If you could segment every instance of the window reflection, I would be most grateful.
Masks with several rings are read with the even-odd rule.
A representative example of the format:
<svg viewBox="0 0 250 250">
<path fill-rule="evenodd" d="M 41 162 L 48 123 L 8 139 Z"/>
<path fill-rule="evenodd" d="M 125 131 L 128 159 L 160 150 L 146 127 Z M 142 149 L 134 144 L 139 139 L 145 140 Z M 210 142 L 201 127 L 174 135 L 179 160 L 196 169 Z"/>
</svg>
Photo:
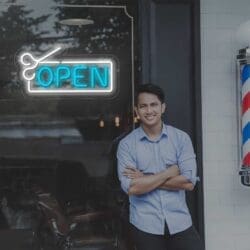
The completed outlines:
<svg viewBox="0 0 250 250">
<path fill-rule="evenodd" d="M 123 8 L 113 8 L 109 6 L 106 8 L 101 8 L 71 7 L 75 5 L 60 6 L 55 4 L 64 1 L 48 1 L 48 4 L 42 4 L 38 1 L 32 1 L 25 5 L 10 5 L 0 12 L 1 32 L 3 38 L 0 42 L 1 48 L 0 52 L 1 80 L 0 90 L 1 92 L 0 100 L 8 100 L 3 102 L 0 112 L 4 114 L 8 108 L 8 113 L 19 114 L 21 113 L 30 114 L 36 113 L 69 116 L 92 116 L 96 114 L 96 119 L 101 115 L 106 117 L 107 120 L 113 120 L 112 113 L 121 114 L 131 115 L 131 100 L 131 94 L 132 90 L 131 85 L 132 80 L 131 75 L 131 41 L 132 37 L 131 30 L 131 20 L 125 12 Z M 70 97 L 51 98 L 46 97 L 40 98 L 34 98 L 26 95 L 24 83 L 20 79 L 20 68 L 18 64 L 18 55 L 23 51 L 29 51 L 38 56 L 54 47 L 56 44 L 62 44 L 66 48 L 60 55 L 61 58 L 87 58 L 93 56 L 99 58 L 109 56 L 117 61 L 117 92 L 115 97 L 111 99 L 105 98 L 92 98 Z M 62 20 L 68 20 L 73 18 L 93 20 L 93 24 L 85 25 L 68 25 L 62 24 Z M 110 1 L 105 1 L 106 4 Z"/>
</svg>

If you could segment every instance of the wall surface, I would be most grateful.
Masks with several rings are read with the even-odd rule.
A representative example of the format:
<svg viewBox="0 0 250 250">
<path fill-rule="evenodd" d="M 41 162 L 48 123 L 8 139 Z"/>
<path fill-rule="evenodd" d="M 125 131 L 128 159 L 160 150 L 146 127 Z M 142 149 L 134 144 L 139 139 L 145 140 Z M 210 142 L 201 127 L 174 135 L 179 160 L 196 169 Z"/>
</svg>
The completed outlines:
<svg viewBox="0 0 250 250">
<path fill-rule="evenodd" d="M 236 87 L 236 80 L 235 59 L 240 47 L 236 40 L 236 32 L 238 27 L 241 23 L 250 19 L 250 0 L 201 0 L 201 44 L 202 66 L 202 109 L 203 115 L 202 119 L 203 125 L 203 156 L 204 160 L 203 165 L 204 176 L 205 228 L 206 250 L 250 250 L 250 190 L 242 186 L 238 175 L 237 150 L 237 117 L 236 110 L 237 108 L 235 91 Z"/>
</svg>

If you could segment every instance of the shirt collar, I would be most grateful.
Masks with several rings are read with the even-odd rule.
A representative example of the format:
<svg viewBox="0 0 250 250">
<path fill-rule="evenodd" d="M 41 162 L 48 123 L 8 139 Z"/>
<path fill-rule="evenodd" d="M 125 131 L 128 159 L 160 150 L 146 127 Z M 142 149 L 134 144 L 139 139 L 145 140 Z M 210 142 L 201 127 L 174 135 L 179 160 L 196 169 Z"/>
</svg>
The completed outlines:
<svg viewBox="0 0 250 250">
<path fill-rule="evenodd" d="M 146 139 L 150 141 L 151 141 L 153 140 L 151 139 L 150 139 L 143 129 L 141 125 L 139 128 L 139 139 L 141 140 Z M 163 125 L 161 133 L 157 139 L 155 140 L 152 141 L 158 141 L 164 136 L 167 136 L 167 127 L 163 122 Z"/>
</svg>

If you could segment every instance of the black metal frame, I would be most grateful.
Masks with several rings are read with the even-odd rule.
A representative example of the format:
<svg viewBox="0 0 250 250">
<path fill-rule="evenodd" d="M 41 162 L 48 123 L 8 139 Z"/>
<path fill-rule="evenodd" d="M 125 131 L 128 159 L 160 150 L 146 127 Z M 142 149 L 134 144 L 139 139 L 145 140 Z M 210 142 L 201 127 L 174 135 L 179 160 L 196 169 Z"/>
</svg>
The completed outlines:
<svg viewBox="0 0 250 250">
<path fill-rule="evenodd" d="M 188 4 L 190 6 L 192 15 L 191 19 L 192 33 L 192 47 L 193 69 L 192 75 L 194 80 L 194 88 L 195 92 L 192 106 L 194 107 L 195 118 L 193 132 L 194 130 L 194 142 L 196 150 L 197 159 L 197 163 L 199 167 L 199 176 L 201 181 L 197 184 L 196 193 L 198 202 L 196 204 L 198 220 L 198 229 L 199 233 L 203 240 L 205 239 L 204 230 L 204 204 L 203 185 L 202 152 L 202 113 L 201 86 L 201 59 L 200 36 L 200 0 L 139 0 L 138 15 L 139 19 L 138 23 L 139 37 L 139 45 L 140 43 L 139 51 L 141 66 L 140 78 L 139 79 L 140 83 L 147 83 L 152 81 L 151 76 L 152 76 L 150 68 L 151 70 L 150 60 L 152 55 L 150 53 L 151 49 L 150 32 L 150 18 L 151 20 L 150 12 L 150 8 L 152 8 L 154 3 L 184 4 Z"/>
</svg>

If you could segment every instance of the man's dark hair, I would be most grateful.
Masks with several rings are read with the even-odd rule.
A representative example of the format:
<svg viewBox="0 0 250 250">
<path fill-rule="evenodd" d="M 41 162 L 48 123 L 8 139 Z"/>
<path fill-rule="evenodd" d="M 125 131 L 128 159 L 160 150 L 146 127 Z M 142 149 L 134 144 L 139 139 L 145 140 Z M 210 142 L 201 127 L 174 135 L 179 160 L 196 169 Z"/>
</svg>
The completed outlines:
<svg viewBox="0 0 250 250">
<path fill-rule="evenodd" d="M 139 104 L 138 103 L 138 98 L 139 94 L 144 93 L 148 93 L 156 95 L 161 102 L 162 103 L 164 103 L 165 99 L 165 95 L 163 91 L 159 86 L 154 84 L 149 83 L 147 84 L 142 84 L 137 86 L 135 93 L 135 105 Z"/>
</svg>

